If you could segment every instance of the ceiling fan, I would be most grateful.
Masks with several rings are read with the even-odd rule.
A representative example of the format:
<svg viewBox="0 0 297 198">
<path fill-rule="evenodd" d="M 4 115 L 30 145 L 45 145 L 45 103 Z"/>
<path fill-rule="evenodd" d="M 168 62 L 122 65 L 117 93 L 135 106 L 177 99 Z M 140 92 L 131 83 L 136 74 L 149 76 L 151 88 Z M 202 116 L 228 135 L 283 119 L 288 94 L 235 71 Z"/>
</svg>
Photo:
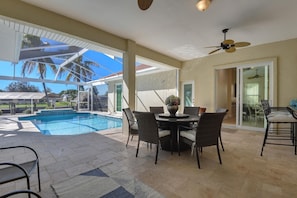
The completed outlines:
<svg viewBox="0 0 297 198">
<path fill-rule="evenodd" d="M 247 79 L 254 79 L 260 78 L 264 77 L 258 74 L 258 70 L 256 68 L 256 72 L 254 76 L 247 77 L 249 78 Z"/>
<path fill-rule="evenodd" d="M 234 40 L 228 39 L 226 39 L 226 33 L 227 33 L 229 29 L 227 28 L 225 29 L 222 30 L 222 31 L 224 34 L 224 40 L 225 41 L 221 42 L 220 46 L 211 46 L 214 47 L 218 48 L 208 53 L 211 54 L 212 54 L 222 49 L 223 50 L 224 50 L 229 53 L 234 52 L 235 52 L 237 47 L 245 47 L 251 44 L 248 42 L 236 42 L 235 44 Z"/>
<path fill-rule="evenodd" d="M 151 5 L 153 1 L 154 0 L 138 0 L 138 5 L 141 10 L 147 10 Z"/>
</svg>

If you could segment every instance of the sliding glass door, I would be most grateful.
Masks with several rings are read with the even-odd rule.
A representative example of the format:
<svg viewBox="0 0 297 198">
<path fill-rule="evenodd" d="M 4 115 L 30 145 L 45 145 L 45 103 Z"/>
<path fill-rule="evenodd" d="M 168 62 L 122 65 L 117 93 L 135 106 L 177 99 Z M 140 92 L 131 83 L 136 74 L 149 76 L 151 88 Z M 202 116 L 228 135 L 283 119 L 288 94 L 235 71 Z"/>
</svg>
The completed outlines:
<svg viewBox="0 0 297 198">
<path fill-rule="evenodd" d="M 215 96 L 216 94 L 215 108 L 226 108 L 230 110 L 224 120 L 223 124 L 238 128 L 245 128 L 250 130 L 263 131 L 265 127 L 265 122 L 264 115 L 261 104 L 261 99 L 269 100 L 272 106 L 277 99 L 275 89 L 277 76 L 276 67 L 277 62 L 275 58 L 264 60 L 257 62 L 253 61 L 252 63 L 226 65 L 222 70 L 220 66 L 216 69 Z"/>
<path fill-rule="evenodd" d="M 261 99 L 266 99 L 270 100 L 272 86 L 269 86 L 272 79 L 272 66 L 268 63 L 262 63 L 264 64 L 251 65 L 239 67 L 237 69 L 237 84 L 240 86 L 237 86 L 237 104 L 238 108 L 237 119 L 237 126 L 241 127 L 250 128 L 256 128 L 263 129 L 265 120 L 264 115 L 261 104 Z"/>
</svg>

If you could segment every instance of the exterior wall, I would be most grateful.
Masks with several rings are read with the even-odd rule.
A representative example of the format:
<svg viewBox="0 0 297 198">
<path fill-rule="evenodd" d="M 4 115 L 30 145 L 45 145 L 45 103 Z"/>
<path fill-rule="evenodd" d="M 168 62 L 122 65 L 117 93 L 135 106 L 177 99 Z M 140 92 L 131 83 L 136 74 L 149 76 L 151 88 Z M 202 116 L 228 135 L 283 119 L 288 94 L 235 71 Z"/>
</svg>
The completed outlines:
<svg viewBox="0 0 297 198">
<path fill-rule="evenodd" d="M 296 76 L 297 72 L 297 60 L 296 56 L 297 46 L 297 39 L 291 39 L 291 40 L 256 46 L 239 49 L 233 53 L 226 53 L 224 52 L 189 61 L 184 63 L 180 73 L 180 80 L 183 81 L 195 80 L 195 98 L 197 106 L 205 106 L 211 110 L 215 110 L 215 68 L 226 67 L 226 65 L 240 65 L 241 63 L 252 62 L 263 59 L 270 59 L 277 58 L 277 70 L 275 71 L 277 74 L 276 85 L 274 88 L 274 102 L 275 100 L 274 106 L 286 106 L 289 104 L 290 100 L 297 97 L 297 93 L 296 88 L 297 80 Z"/>
<path fill-rule="evenodd" d="M 176 81 L 177 77 L 177 70 L 172 70 L 170 71 L 169 71 L 157 73 L 147 75 L 139 76 L 136 79 L 136 109 L 140 111 L 149 111 L 149 107 L 152 106 L 164 106 L 164 110 L 166 111 L 165 99 L 170 95 L 177 95 L 177 85 Z"/>
<path fill-rule="evenodd" d="M 177 85 L 176 81 L 177 75 L 177 69 L 168 71 L 138 76 L 136 78 L 136 111 L 149 111 L 149 106 L 164 106 L 164 110 L 166 111 L 166 107 L 164 103 L 165 99 L 170 95 L 177 95 Z M 114 88 L 116 83 L 123 83 L 119 79 L 118 81 L 108 82 L 108 110 L 111 114 L 115 112 L 115 92 Z"/>
<path fill-rule="evenodd" d="M 115 84 L 120 82 L 121 81 L 118 81 L 114 82 L 108 83 L 108 112 L 112 114 L 113 113 L 115 112 Z"/>
</svg>

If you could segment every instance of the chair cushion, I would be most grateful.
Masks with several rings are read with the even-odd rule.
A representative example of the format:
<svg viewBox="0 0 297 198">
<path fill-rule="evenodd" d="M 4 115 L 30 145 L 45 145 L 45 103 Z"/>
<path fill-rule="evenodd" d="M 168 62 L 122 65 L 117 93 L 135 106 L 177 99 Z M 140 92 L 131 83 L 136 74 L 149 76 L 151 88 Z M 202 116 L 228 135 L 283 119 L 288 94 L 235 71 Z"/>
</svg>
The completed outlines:
<svg viewBox="0 0 297 198">
<path fill-rule="evenodd" d="M 288 114 L 274 114 L 273 116 L 269 116 L 268 119 L 269 122 L 283 122 L 292 123 L 297 122 L 297 118 L 296 120 L 292 115 Z"/>
<path fill-rule="evenodd" d="M 272 116 L 281 115 L 290 115 L 290 112 L 280 111 L 272 111 L 268 116 L 268 117 Z"/>
<path fill-rule="evenodd" d="M 184 137 L 192 141 L 195 141 L 196 131 L 197 130 L 188 130 L 186 131 L 181 131 L 180 134 L 181 137 Z"/>
<path fill-rule="evenodd" d="M 136 130 L 138 130 L 138 126 L 137 123 L 135 123 L 131 125 L 131 129 Z"/>
<path fill-rule="evenodd" d="M 159 130 L 159 138 L 164 137 L 170 135 L 170 130 Z"/>
</svg>

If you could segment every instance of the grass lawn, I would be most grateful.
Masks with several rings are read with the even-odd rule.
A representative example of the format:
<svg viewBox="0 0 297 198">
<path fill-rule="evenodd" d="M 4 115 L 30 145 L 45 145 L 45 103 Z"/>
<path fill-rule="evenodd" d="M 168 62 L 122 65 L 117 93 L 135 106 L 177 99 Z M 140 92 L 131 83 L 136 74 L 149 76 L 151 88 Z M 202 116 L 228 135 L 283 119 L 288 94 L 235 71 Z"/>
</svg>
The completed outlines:
<svg viewBox="0 0 297 198">
<path fill-rule="evenodd" d="M 55 105 L 55 107 L 65 107 L 69 106 L 70 108 L 70 102 L 56 102 Z M 31 107 L 31 103 L 26 103 L 28 104 L 16 104 L 16 108 L 27 108 Z M 48 103 L 37 103 L 36 106 L 38 108 L 44 108 L 48 107 L 47 104 Z M 9 104 L 0 104 L 0 109 L 9 109 Z"/>
</svg>

